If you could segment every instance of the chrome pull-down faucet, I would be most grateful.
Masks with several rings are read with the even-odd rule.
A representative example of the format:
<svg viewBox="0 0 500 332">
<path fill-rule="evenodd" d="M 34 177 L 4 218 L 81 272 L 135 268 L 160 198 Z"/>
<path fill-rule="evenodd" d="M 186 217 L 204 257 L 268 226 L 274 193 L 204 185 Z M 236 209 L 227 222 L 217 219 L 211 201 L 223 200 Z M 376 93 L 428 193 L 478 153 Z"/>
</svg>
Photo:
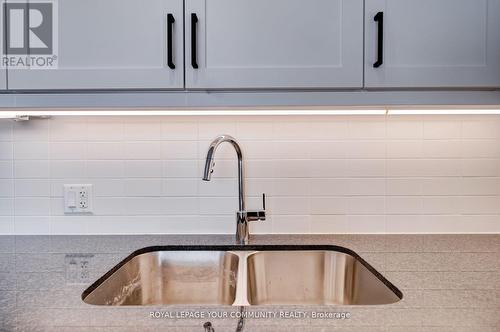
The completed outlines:
<svg viewBox="0 0 500 332">
<path fill-rule="evenodd" d="M 248 244 L 249 235 L 248 222 L 253 221 L 264 221 L 266 217 L 265 208 L 265 196 L 263 193 L 263 210 L 257 211 L 246 211 L 245 206 L 244 179 L 243 168 L 243 157 L 241 149 L 239 145 L 233 137 L 229 135 L 221 135 L 214 139 L 210 145 L 207 154 L 203 178 L 204 181 L 210 181 L 215 166 L 214 155 L 218 147 L 222 143 L 227 142 L 232 145 L 236 152 L 238 160 L 238 189 L 239 209 L 236 213 L 236 242 L 239 244 Z"/>
</svg>

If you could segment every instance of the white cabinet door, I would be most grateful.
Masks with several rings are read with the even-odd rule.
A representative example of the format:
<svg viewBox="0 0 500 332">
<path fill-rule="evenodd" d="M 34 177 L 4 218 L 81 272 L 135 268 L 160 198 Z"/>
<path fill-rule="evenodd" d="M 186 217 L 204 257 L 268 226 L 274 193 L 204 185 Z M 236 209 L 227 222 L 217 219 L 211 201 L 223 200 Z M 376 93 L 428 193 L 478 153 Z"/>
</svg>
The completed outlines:
<svg viewBox="0 0 500 332">
<path fill-rule="evenodd" d="M 302 88 L 362 88 L 363 52 L 363 0 L 186 0 L 185 20 L 186 34 L 186 89 L 203 89 Z"/>
<path fill-rule="evenodd" d="M 387 87 L 404 88 L 489 87 L 500 87 L 500 0 L 366 0 L 365 13 L 365 86 L 369 88 L 383 88 Z M 383 32 L 381 42 L 379 46 L 379 31 Z M 382 63 L 378 67 L 373 66 L 379 59 Z M 377 18 L 383 18 L 383 22 Z"/>
<path fill-rule="evenodd" d="M 183 28 L 183 0 L 63 0 L 56 2 L 58 7 L 54 14 L 54 28 L 56 32 L 56 51 L 58 63 L 57 69 L 8 69 L 9 89 L 148 89 L 183 88 L 184 81 Z M 172 36 L 172 47 L 168 48 L 169 28 Z M 171 49 L 173 66 L 168 64 L 168 54 Z"/>
</svg>

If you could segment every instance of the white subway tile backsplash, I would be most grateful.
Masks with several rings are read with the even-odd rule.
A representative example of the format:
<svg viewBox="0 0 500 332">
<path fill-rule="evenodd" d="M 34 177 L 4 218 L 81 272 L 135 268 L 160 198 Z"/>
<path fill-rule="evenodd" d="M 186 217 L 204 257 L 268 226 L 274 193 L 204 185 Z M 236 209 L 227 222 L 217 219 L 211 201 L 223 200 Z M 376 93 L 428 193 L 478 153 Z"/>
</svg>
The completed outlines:
<svg viewBox="0 0 500 332">
<path fill-rule="evenodd" d="M 161 123 L 161 140 L 198 140 L 198 126 L 196 122 L 175 122 L 167 120 Z"/>
<path fill-rule="evenodd" d="M 298 117 L 107 117 L 55 118 L 24 123 L 0 122 L 0 234 L 171 233 L 234 233 L 234 214 L 237 209 L 237 165 L 234 149 L 228 144 L 221 145 L 216 155 L 215 171 L 211 182 L 201 181 L 207 148 L 213 138 L 220 134 L 230 134 L 237 138 L 243 148 L 248 209 L 262 208 L 262 192 L 267 194 L 267 221 L 250 225 L 253 233 L 397 233 L 420 232 L 500 232 L 500 118 L 463 116 L 389 116 L 385 118 L 368 116 Z M 94 214 L 82 216 L 65 215 L 63 209 L 62 186 L 69 183 L 88 183 L 94 185 Z"/>
<path fill-rule="evenodd" d="M 395 118 L 390 118 L 387 122 L 387 138 L 392 139 L 399 139 L 397 140 L 406 139 L 412 140 L 417 139 L 422 139 L 424 131 L 423 128 L 423 123 L 418 119 L 406 120 L 402 120 L 400 116 Z"/>
<path fill-rule="evenodd" d="M 423 139 L 457 139 L 461 137 L 461 130 L 462 126 L 460 121 L 456 119 L 450 120 L 445 120 L 441 119 L 435 120 L 430 119 L 423 122 Z"/>
<path fill-rule="evenodd" d="M 83 142 L 51 142 L 49 152 L 49 160 L 85 160 L 87 157 L 87 144 Z"/>
<path fill-rule="evenodd" d="M 310 233 L 310 215 L 294 215 L 292 216 L 275 216 L 273 219 L 273 233 L 293 234 L 296 233 Z"/>
<path fill-rule="evenodd" d="M 124 139 L 130 141 L 140 141 L 144 140 L 148 141 L 153 140 L 160 140 L 162 136 L 161 133 L 161 123 L 155 122 L 144 122 L 134 121 L 136 122 L 124 123 Z"/>
<path fill-rule="evenodd" d="M 124 124 L 118 120 L 114 120 L 112 119 L 95 120 L 89 121 L 87 125 L 87 139 L 90 141 L 120 141 L 124 140 Z"/>
<path fill-rule="evenodd" d="M 120 142 L 88 142 L 86 149 L 87 160 L 119 160 L 124 159 L 125 155 L 125 148 L 124 143 Z"/>
<path fill-rule="evenodd" d="M 236 136 L 236 122 L 232 121 L 228 121 L 221 119 L 220 121 L 206 118 L 200 120 L 198 124 L 198 139 L 203 140 L 211 141 L 212 140 L 219 135 L 224 134 L 230 135 L 232 136 Z"/>
<path fill-rule="evenodd" d="M 14 152 L 14 144 L 11 142 L 5 141 L 7 142 L 0 142 L 0 160 L 13 160 L 14 155 L 13 150 Z"/>
<path fill-rule="evenodd" d="M 49 144 L 50 143 L 46 142 L 23 141 L 21 142 L 14 142 L 14 151 L 13 155 L 14 159 L 19 160 L 33 160 L 48 159 L 49 153 Z"/>
<path fill-rule="evenodd" d="M 310 185 L 309 187 L 311 196 L 340 196 L 344 195 L 349 192 L 349 179 L 345 178 L 312 178 L 309 179 Z"/>
<path fill-rule="evenodd" d="M 350 197 L 347 199 L 348 203 L 348 207 L 347 212 L 350 215 L 383 215 L 385 212 L 385 196 L 356 196 L 354 197 Z"/>
<path fill-rule="evenodd" d="M 459 158 L 463 156 L 461 149 L 461 142 L 457 140 L 423 140 L 423 149 L 422 158 Z"/>
<path fill-rule="evenodd" d="M 89 216 L 52 216 L 50 222 L 50 233 L 56 235 L 60 234 L 62 235 L 89 234 L 89 228 L 88 224 L 93 218 Z"/>
<path fill-rule="evenodd" d="M 467 139 L 486 139 L 490 138 L 492 139 L 499 138 L 498 125 L 498 117 L 485 117 L 480 120 L 471 120 L 465 119 L 462 124 L 462 138 Z"/>
<path fill-rule="evenodd" d="M 386 160 L 382 159 L 351 159 L 347 161 L 347 170 L 346 175 L 350 177 L 381 177 L 385 176 L 386 172 Z"/>
<path fill-rule="evenodd" d="M 13 235 L 20 234 L 15 232 L 14 218 L 12 217 L 1 217 L 0 215 L 0 234 L 5 235 Z"/>
<path fill-rule="evenodd" d="M 81 178 L 85 177 L 86 173 L 86 164 L 90 163 L 82 160 L 66 161 L 58 160 L 54 160 L 49 162 L 50 173 L 50 177 L 54 179 L 63 178 Z"/>
<path fill-rule="evenodd" d="M 236 124 L 236 129 L 237 137 L 242 140 L 258 140 L 269 141 L 273 139 L 274 135 L 274 131 L 273 127 L 274 125 L 272 121 L 243 121 L 245 122 L 238 121 Z"/>
<path fill-rule="evenodd" d="M 348 186 L 349 188 L 347 192 L 351 195 L 364 196 L 385 195 L 386 189 L 386 178 L 353 178 L 347 180 Z M 346 192 L 342 193 L 345 194 Z"/>
<path fill-rule="evenodd" d="M 460 194 L 472 196 L 473 195 L 481 195 L 500 196 L 500 178 L 490 177 L 480 178 L 482 177 L 464 177 L 460 179 Z"/>
<path fill-rule="evenodd" d="M 427 196 L 422 198 L 422 214 L 427 215 L 448 215 L 457 213 L 457 207 L 460 202 L 460 198 L 455 196 Z"/>
<path fill-rule="evenodd" d="M 33 196 L 50 197 L 50 184 L 48 179 L 14 179 L 15 191 L 15 195 L 19 197 L 20 196 Z"/>
<path fill-rule="evenodd" d="M 236 178 L 219 178 L 212 181 L 201 181 L 196 179 L 190 183 L 186 183 L 186 181 L 178 183 L 172 182 L 176 180 L 170 180 L 168 184 L 170 186 L 173 193 L 177 191 L 183 190 L 185 186 L 197 186 L 199 196 L 207 196 L 220 197 L 235 196 L 238 187 L 238 183 Z M 193 192 L 196 194 L 196 191 Z"/>
<path fill-rule="evenodd" d="M 188 177 L 195 178 L 201 178 L 201 172 L 199 168 L 199 164 L 198 160 L 166 160 L 168 161 L 163 161 L 162 166 L 162 171 L 163 177 L 168 178 L 184 178 Z"/>
<path fill-rule="evenodd" d="M 128 178 L 123 180 L 124 184 L 124 194 L 127 196 L 160 196 L 162 193 L 162 180 L 159 178 Z"/>
<path fill-rule="evenodd" d="M 400 140 L 398 141 L 389 141 L 386 143 L 387 153 L 387 158 L 396 159 L 412 158 L 411 159 L 417 158 L 421 158 L 423 153 L 423 140 Z"/>
<path fill-rule="evenodd" d="M 162 196 L 181 196 L 198 196 L 198 194 L 202 196 L 201 192 L 199 189 L 199 185 L 203 183 L 198 179 L 194 178 L 170 178 L 162 180 Z M 234 188 L 233 186 L 231 194 L 234 195 L 235 186 Z M 216 181 L 220 182 L 221 179 Z M 208 193 L 206 196 L 210 196 Z"/>
<path fill-rule="evenodd" d="M 92 183 L 94 187 L 94 195 L 97 197 L 109 197 L 124 196 L 125 192 L 125 184 L 123 179 L 112 179 L 103 178 L 99 179 L 92 179 Z M 64 181 L 60 181 L 59 187 L 62 188 L 62 182 L 67 183 L 69 182 L 74 183 L 84 183 L 88 181 L 84 180 L 80 180 L 70 181 L 66 178 Z M 62 190 L 61 195 L 62 197 Z"/>
<path fill-rule="evenodd" d="M 161 158 L 166 160 L 189 159 L 198 159 L 198 143 L 195 141 L 162 141 L 161 144 Z"/>
<path fill-rule="evenodd" d="M 40 234 L 50 234 L 50 217 L 45 216 L 16 216 L 12 221 L 16 220 L 13 223 L 15 234 L 25 235 Z"/>
<path fill-rule="evenodd" d="M 303 178 L 311 176 L 311 166 L 315 165 L 309 160 L 301 160 L 295 159 L 293 160 L 285 160 L 263 161 L 256 161 L 249 164 L 250 171 L 253 177 L 265 177 L 288 178 Z M 253 171 L 252 168 L 256 168 Z"/>
<path fill-rule="evenodd" d="M 14 199 L 12 198 L 7 198 L 1 197 L 0 200 L 0 216 L 9 216 L 14 215 Z"/>
<path fill-rule="evenodd" d="M 351 139 L 356 140 L 364 140 L 371 139 L 369 140 L 378 139 L 386 139 L 386 121 L 382 121 L 376 118 L 371 118 L 373 119 L 367 121 L 361 120 L 350 120 L 349 124 L 347 136 Z"/>
<path fill-rule="evenodd" d="M 124 170 L 124 177 L 141 178 L 162 178 L 162 161 L 158 160 L 126 160 L 124 164 L 125 169 Z"/>
<path fill-rule="evenodd" d="M 99 199 L 95 199 L 93 209 L 95 214 L 101 216 L 119 216 L 126 215 L 125 211 L 126 209 L 125 205 L 128 201 L 121 197 L 100 197 Z"/>
<path fill-rule="evenodd" d="M 422 184 L 422 180 L 417 178 L 386 178 L 386 191 L 387 195 L 394 196 L 402 196 L 421 195 L 423 191 Z"/>
<path fill-rule="evenodd" d="M 84 117 L 69 121 L 63 118 L 59 119 L 55 118 L 51 120 L 49 135 L 50 141 L 86 141 L 88 137 L 87 134 L 87 119 Z"/>
<path fill-rule="evenodd" d="M 350 233 L 386 233 L 386 219 L 384 215 L 349 215 L 346 219 L 347 226 Z"/>
<path fill-rule="evenodd" d="M 141 142 L 126 142 L 124 145 L 124 159 L 131 160 L 150 160 L 161 159 L 161 143 L 156 141 L 143 141 Z"/>
<path fill-rule="evenodd" d="M 280 189 L 275 189 L 275 182 L 279 180 L 276 179 L 272 180 L 264 178 L 248 178 L 245 183 L 246 187 L 246 192 L 248 196 L 259 196 L 263 193 L 269 193 L 267 194 L 275 193 L 275 190 L 282 190 Z"/>
<path fill-rule="evenodd" d="M 354 159 L 381 159 L 386 157 L 386 146 L 385 142 L 381 141 L 347 141 L 347 146 L 342 147 L 347 151 L 346 157 Z"/>
<path fill-rule="evenodd" d="M 86 163 L 86 176 L 90 178 L 120 178 L 124 176 L 124 161 L 106 161 L 88 160 Z"/>
<path fill-rule="evenodd" d="M 458 204 L 459 210 L 461 214 L 474 214 L 478 215 L 487 214 L 500 214 L 500 197 L 496 196 L 464 196 L 459 198 Z"/>
<path fill-rule="evenodd" d="M 15 197 L 15 205 L 14 205 L 16 216 L 25 216 L 29 215 L 34 216 L 45 216 L 50 215 L 50 198 L 46 197 Z"/>
<path fill-rule="evenodd" d="M 0 179 L 0 197 L 13 197 L 14 195 L 14 181 L 11 179 Z"/>
<path fill-rule="evenodd" d="M 31 160 L 27 161 L 23 160 L 16 160 L 14 163 L 14 178 L 49 178 L 49 160 Z"/>
<path fill-rule="evenodd" d="M 304 196 L 309 195 L 310 187 L 310 183 L 309 179 L 301 178 L 277 178 L 272 180 L 273 186 L 271 189 L 271 193 L 276 196 Z"/>
<path fill-rule="evenodd" d="M 13 139 L 13 124 L 10 122 L 3 122 L 1 123 L 0 124 L 0 141 L 12 141 Z"/>
<path fill-rule="evenodd" d="M 13 167 L 14 163 L 12 160 L 8 161 L 6 161 L 0 160 L 0 179 L 12 179 L 13 177 Z"/>
<path fill-rule="evenodd" d="M 344 197 L 340 196 L 338 197 L 311 197 L 310 202 L 310 210 L 311 214 L 316 215 L 340 215 L 347 214 L 349 202 L 350 197 Z"/>
<path fill-rule="evenodd" d="M 404 214 L 409 215 L 413 215 L 413 214 L 417 215 L 422 213 L 422 204 L 423 206 L 422 198 L 418 196 L 388 196 L 386 199 L 386 213 L 389 215 L 397 214 L 400 215 Z"/>
<path fill-rule="evenodd" d="M 269 209 L 273 215 L 309 215 L 311 212 L 310 202 L 308 198 L 304 197 L 269 197 L 268 200 Z"/>
<path fill-rule="evenodd" d="M 15 141 L 40 141 L 45 142 L 48 140 L 49 132 L 49 121 L 32 121 L 22 122 L 24 121 L 14 123 L 14 127 L 13 137 Z"/>
<path fill-rule="evenodd" d="M 285 141 L 279 141 L 275 142 L 269 143 L 272 152 L 273 158 L 278 159 L 309 159 L 309 152 L 308 148 L 310 144 L 309 142 Z M 267 146 L 261 148 L 269 149 Z"/>
<path fill-rule="evenodd" d="M 500 159 L 484 159 L 480 160 L 476 159 L 464 159 L 461 161 L 462 175 L 465 177 L 500 177 Z"/>
<path fill-rule="evenodd" d="M 163 201 L 161 197 L 124 197 L 122 201 L 124 205 L 123 213 L 126 215 L 160 215 L 164 213 Z"/>
<path fill-rule="evenodd" d="M 311 159 L 346 159 L 350 151 L 350 145 L 356 144 L 356 142 L 350 141 L 316 141 L 312 143 L 309 143 L 307 148 L 309 155 Z"/>
<path fill-rule="evenodd" d="M 245 162 L 244 160 L 244 170 L 246 178 L 273 178 L 277 173 L 275 172 L 275 168 L 281 165 L 276 165 L 274 160 L 248 160 Z M 223 171 L 214 170 L 214 175 L 224 173 L 226 177 L 236 177 L 238 172 L 237 167 L 237 162 L 234 161 L 230 162 L 226 162 L 225 166 L 220 160 L 215 168 L 221 168 L 225 169 L 225 172 Z M 205 164 L 205 160 L 200 161 L 200 177 L 203 173 L 203 168 Z M 291 164 L 302 165 L 301 161 L 291 161 Z M 292 174 L 298 171 L 295 169 L 291 169 L 290 172 Z M 282 174 L 285 176 L 288 174 Z"/>
<path fill-rule="evenodd" d="M 467 158 L 500 158 L 500 147 L 497 140 L 464 140 L 462 143 L 462 152 L 461 156 Z"/>
<path fill-rule="evenodd" d="M 304 167 L 305 169 L 301 177 L 322 178 L 348 177 L 348 160 L 342 159 L 337 160 L 326 160 L 304 161 L 302 162 L 309 167 Z M 284 162 L 280 163 L 284 166 L 281 168 L 286 168 L 288 163 Z M 280 172 L 282 171 L 280 168 Z"/>
<path fill-rule="evenodd" d="M 312 215 L 310 218 L 310 225 L 311 233 L 351 233 L 351 228 L 347 219 L 347 216 L 343 215 Z"/>
<path fill-rule="evenodd" d="M 421 180 L 422 188 L 422 195 L 460 195 L 462 186 L 461 181 L 462 177 L 436 177 L 432 178 L 425 178 Z"/>
<path fill-rule="evenodd" d="M 314 122 L 306 124 L 302 123 L 302 129 L 298 129 L 298 133 L 305 132 L 305 138 L 308 139 L 308 138 L 315 141 L 320 140 L 342 140 L 347 138 L 349 133 L 349 126 L 348 122 L 341 119 L 337 121 Z M 275 135 L 276 139 L 282 139 L 276 136 Z M 304 131 L 304 126 L 308 127 Z"/>
<path fill-rule="evenodd" d="M 238 204 L 236 196 L 234 197 L 224 197 L 220 198 L 216 197 L 201 197 L 198 199 L 199 203 L 199 213 L 203 215 L 231 215 L 235 216 L 235 211 L 237 211 Z"/>
</svg>

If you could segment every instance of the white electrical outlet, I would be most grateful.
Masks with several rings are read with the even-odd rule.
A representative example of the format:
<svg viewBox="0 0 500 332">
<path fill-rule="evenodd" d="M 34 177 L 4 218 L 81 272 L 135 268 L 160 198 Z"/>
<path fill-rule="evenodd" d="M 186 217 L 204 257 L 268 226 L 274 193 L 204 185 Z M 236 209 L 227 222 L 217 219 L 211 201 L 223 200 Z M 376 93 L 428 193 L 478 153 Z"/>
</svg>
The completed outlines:
<svg viewBox="0 0 500 332">
<path fill-rule="evenodd" d="M 85 214 L 92 213 L 92 203 L 93 199 L 92 186 L 91 184 L 64 184 L 64 212 L 67 214 Z"/>
</svg>

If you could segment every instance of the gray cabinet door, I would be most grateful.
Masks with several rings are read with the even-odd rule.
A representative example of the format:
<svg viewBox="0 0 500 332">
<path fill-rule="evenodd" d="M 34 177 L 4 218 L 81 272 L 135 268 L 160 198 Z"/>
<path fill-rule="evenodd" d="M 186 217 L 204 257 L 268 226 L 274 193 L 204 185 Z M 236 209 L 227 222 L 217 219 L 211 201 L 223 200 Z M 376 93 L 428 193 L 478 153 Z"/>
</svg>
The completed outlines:
<svg viewBox="0 0 500 332">
<path fill-rule="evenodd" d="M 365 13 L 365 86 L 369 88 L 383 88 L 387 87 L 404 88 L 444 88 L 448 87 L 455 88 L 466 87 L 475 88 L 500 86 L 500 0 L 366 0 Z M 374 18 L 379 12 L 383 12 L 383 62 L 378 68 L 374 68 L 374 64 L 378 59 L 378 32 L 380 21 L 376 22 Z"/>
<path fill-rule="evenodd" d="M 56 2 L 53 25 L 56 32 L 55 42 L 58 65 L 56 69 L 17 69 L 9 68 L 8 74 L 9 82 L 9 89 L 167 89 L 183 88 L 184 81 L 183 52 L 183 0 L 64 0 Z M 167 31 L 169 25 L 172 30 L 172 59 L 176 69 L 169 68 L 167 61 Z M 168 24 L 168 14 L 172 15 L 175 21 L 172 25 Z"/>
<path fill-rule="evenodd" d="M 300 88 L 362 88 L 363 64 L 363 0 L 186 0 L 185 22 L 186 30 L 186 89 L 217 89 Z M 193 45 L 196 49 L 196 58 L 193 59 Z"/>
</svg>

